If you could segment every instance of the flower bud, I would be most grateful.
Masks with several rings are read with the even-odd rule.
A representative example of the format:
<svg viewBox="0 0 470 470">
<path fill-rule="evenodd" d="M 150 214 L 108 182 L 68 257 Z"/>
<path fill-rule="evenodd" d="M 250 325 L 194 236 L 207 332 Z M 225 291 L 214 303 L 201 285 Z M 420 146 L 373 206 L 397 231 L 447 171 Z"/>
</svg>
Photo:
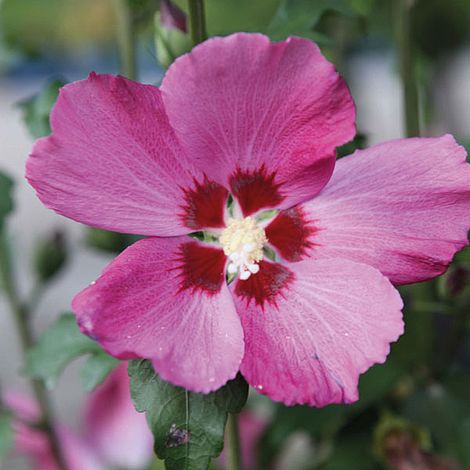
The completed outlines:
<svg viewBox="0 0 470 470">
<path fill-rule="evenodd" d="M 113 253 L 119 253 L 136 241 L 141 237 L 130 235 L 94 228 L 89 228 L 86 238 L 86 244 L 93 248 Z"/>
<path fill-rule="evenodd" d="M 36 274 L 40 281 L 45 282 L 49 281 L 53 276 L 57 274 L 67 261 L 67 251 L 64 234 L 61 232 L 56 232 L 50 237 L 40 242 L 37 246 L 34 258 L 34 269 Z"/>
<path fill-rule="evenodd" d="M 465 266 L 458 265 L 451 268 L 448 273 L 446 277 L 446 285 L 447 291 L 451 297 L 455 297 L 459 295 L 470 283 L 470 269 Z"/>
<path fill-rule="evenodd" d="M 191 49 L 191 40 L 188 34 L 187 27 L 187 21 L 186 14 L 177 6 L 169 0 L 161 0 L 160 5 L 160 11 L 155 14 L 155 45 L 157 58 L 162 67 L 167 68 L 178 57 Z"/>
<path fill-rule="evenodd" d="M 415 469 L 432 470 L 459 470 L 458 464 L 452 459 L 433 454 L 429 452 L 431 440 L 427 430 L 408 421 L 406 419 L 389 414 L 385 414 L 381 419 L 375 431 L 375 437 L 374 435 L 376 453 L 387 463 L 387 466 L 393 470 L 411 470 Z"/>
</svg>

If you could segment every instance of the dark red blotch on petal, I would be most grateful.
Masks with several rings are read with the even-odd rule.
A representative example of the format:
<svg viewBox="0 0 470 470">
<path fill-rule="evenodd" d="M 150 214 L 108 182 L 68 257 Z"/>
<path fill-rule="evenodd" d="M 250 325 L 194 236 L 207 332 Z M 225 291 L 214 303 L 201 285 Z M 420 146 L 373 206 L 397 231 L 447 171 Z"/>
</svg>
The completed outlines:
<svg viewBox="0 0 470 470">
<path fill-rule="evenodd" d="M 238 169 L 230 178 L 229 182 L 232 193 L 239 203 L 243 212 L 244 216 L 250 215 L 263 208 L 273 208 L 280 204 L 284 198 L 279 191 L 280 185 L 274 181 L 275 173 L 269 174 L 264 166 L 262 166 L 256 171 Z"/>
<path fill-rule="evenodd" d="M 316 245 L 312 240 L 312 236 L 319 230 L 306 217 L 304 212 L 301 207 L 295 207 L 278 213 L 277 217 L 268 225 L 265 231 L 268 242 L 276 248 L 281 256 L 286 260 L 292 262 L 299 261 L 307 255 L 307 250 Z"/>
<path fill-rule="evenodd" d="M 192 289 L 194 291 L 204 291 L 212 295 L 219 292 L 225 279 L 225 269 L 226 257 L 221 249 L 203 245 L 195 241 L 182 244 L 180 248 L 180 255 L 178 259 L 181 262 L 177 268 L 181 271 L 181 286 L 180 290 Z"/>
<path fill-rule="evenodd" d="M 259 263 L 260 269 L 258 273 L 251 276 L 246 280 L 237 279 L 235 287 L 235 295 L 245 299 L 248 305 L 252 301 L 264 308 L 265 301 L 271 305 L 275 305 L 279 295 L 283 295 L 282 291 L 294 280 L 294 274 L 286 267 L 278 263 L 272 263 L 264 260 Z"/>
<path fill-rule="evenodd" d="M 184 196 L 185 202 L 181 216 L 186 226 L 192 229 L 198 230 L 205 227 L 209 227 L 220 228 L 225 226 L 224 219 L 224 212 L 225 206 L 228 196 L 228 189 L 219 184 L 204 177 L 204 181 L 201 183 L 194 179 L 194 187 L 190 189 L 184 189 Z"/>
</svg>

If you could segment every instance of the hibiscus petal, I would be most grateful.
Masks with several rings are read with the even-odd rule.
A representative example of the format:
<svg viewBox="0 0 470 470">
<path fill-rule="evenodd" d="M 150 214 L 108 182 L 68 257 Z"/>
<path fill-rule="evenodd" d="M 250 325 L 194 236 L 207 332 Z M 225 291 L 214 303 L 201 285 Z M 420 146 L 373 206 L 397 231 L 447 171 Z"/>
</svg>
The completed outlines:
<svg viewBox="0 0 470 470">
<path fill-rule="evenodd" d="M 467 245 L 467 232 L 470 227 L 470 166 L 465 161 L 466 151 L 455 142 L 452 136 L 448 135 L 440 138 L 416 138 L 389 142 L 360 151 L 338 162 L 332 179 L 319 196 L 302 206 L 311 219 L 316 230 L 310 241 L 315 245 L 310 255 L 319 258 L 346 258 L 374 266 L 398 285 L 426 280 L 443 273 L 457 251 Z"/>
<path fill-rule="evenodd" d="M 398 293 L 384 276 L 372 267 L 341 259 L 317 260 L 309 259 L 285 266 L 279 264 L 264 262 L 258 274 L 252 276 L 246 281 L 237 281 L 231 288 L 242 323 L 245 336 L 245 354 L 240 371 L 251 385 L 274 400 L 280 401 L 288 405 L 303 404 L 322 406 L 332 403 L 349 403 L 358 399 L 358 377 L 372 365 L 384 361 L 389 351 L 389 343 L 395 341 L 403 331 L 403 325 L 401 312 L 402 302 Z M 267 266 L 268 274 L 262 278 Z M 276 293 L 271 289 L 276 284 Z"/>
<path fill-rule="evenodd" d="M 72 305 L 82 330 L 95 339 L 111 354 L 123 359 L 139 357 L 152 359 L 155 368 L 162 378 L 172 383 L 194 391 L 207 393 L 220 387 L 237 374 L 243 354 L 244 346 L 241 325 L 225 281 L 224 273 L 226 258 L 221 249 L 200 243 L 188 237 L 150 238 L 139 241 L 120 254 L 105 270 L 98 280 L 76 296 Z"/>
<path fill-rule="evenodd" d="M 90 444 L 110 467 L 116 468 L 137 469 L 145 468 L 152 459 L 153 453 L 153 438 L 146 421 L 145 415 L 136 411 L 131 400 L 127 370 L 127 363 L 121 363 L 90 396 L 87 402 L 85 415 L 87 424 L 86 437 Z"/>
<path fill-rule="evenodd" d="M 223 211 L 228 190 L 206 179 L 191 166 L 177 140 L 165 114 L 160 92 L 156 87 L 137 83 L 121 77 L 91 74 L 89 78 L 64 86 L 51 115 L 52 135 L 37 141 L 27 164 L 27 178 L 44 204 L 63 215 L 83 223 L 106 229 L 145 235 L 177 235 L 214 225 L 223 226 Z"/>
<path fill-rule="evenodd" d="M 214 180 L 224 185 L 229 184 L 246 216 L 264 207 L 289 207 L 318 193 L 328 180 L 333 169 L 335 148 L 351 139 L 354 134 L 354 106 L 347 87 L 314 43 L 306 39 L 290 38 L 280 43 L 271 43 L 267 37 L 260 34 L 238 33 L 224 38 L 213 38 L 196 47 L 192 52 L 177 59 L 167 72 L 161 87 L 163 99 L 170 120 L 180 140 L 195 159 L 195 164 Z"/>
<path fill-rule="evenodd" d="M 44 470 L 60 470 L 51 448 L 50 442 L 46 434 L 37 425 L 37 420 L 40 415 L 39 409 L 34 400 L 23 394 L 8 392 L 2 397 L 5 404 L 14 415 L 13 427 L 15 435 L 14 448 L 15 453 L 26 456 L 31 462 L 32 468 Z M 101 461 L 93 446 L 64 426 L 55 424 L 56 430 L 66 463 L 69 470 L 104 470 L 109 467 Z"/>
</svg>

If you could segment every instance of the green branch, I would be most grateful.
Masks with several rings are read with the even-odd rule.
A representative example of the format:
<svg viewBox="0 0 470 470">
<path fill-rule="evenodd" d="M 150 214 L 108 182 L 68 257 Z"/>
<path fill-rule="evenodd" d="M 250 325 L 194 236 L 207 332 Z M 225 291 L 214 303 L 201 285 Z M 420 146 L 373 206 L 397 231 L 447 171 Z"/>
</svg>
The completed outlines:
<svg viewBox="0 0 470 470">
<path fill-rule="evenodd" d="M 241 459 L 240 438 L 239 436 L 238 415 L 231 413 L 228 415 L 227 426 L 227 448 L 228 453 L 227 466 L 228 470 L 241 470 L 242 466 Z"/>
<path fill-rule="evenodd" d="M 205 21 L 204 4 L 204 0 L 188 0 L 189 14 L 189 19 L 190 29 L 192 41 L 194 46 L 206 40 L 207 38 L 206 28 Z"/>
<path fill-rule="evenodd" d="M 28 307 L 21 301 L 15 284 L 11 262 L 10 253 L 10 248 L 5 230 L 0 231 L 0 281 L 7 301 L 10 307 L 19 337 L 21 349 L 25 358 L 28 350 L 35 344 L 29 322 L 30 311 Z M 41 380 L 31 379 L 31 386 L 41 412 L 41 420 L 39 424 L 46 434 L 50 442 L 52 452 L 60 470 L 67 470 L 67 466 L 61 450 L 59 439 L 54 424 L 52 409 L 47 391 L 44 384 Z"/>
<path fill-rule="evenodd" d="M 418 89 L 416 73 L 415 47 L 413 43 L 412 34 L 412 16 L 415 0 L 397 0 L 396 23 L 396 33 L 400 72 L 403 89 L 403 101 L 405 116 L 406 137 L 420 136 L 419 102 Z"/>
<path fill-rule="evenodd" d="M 132 80 L 137 80 L 136 46 L 136 33 L 132 11 L 128 0 L 115 0 L 116 22 L 116 37 L 118 48 L 121 74 Z"/>
</svg>

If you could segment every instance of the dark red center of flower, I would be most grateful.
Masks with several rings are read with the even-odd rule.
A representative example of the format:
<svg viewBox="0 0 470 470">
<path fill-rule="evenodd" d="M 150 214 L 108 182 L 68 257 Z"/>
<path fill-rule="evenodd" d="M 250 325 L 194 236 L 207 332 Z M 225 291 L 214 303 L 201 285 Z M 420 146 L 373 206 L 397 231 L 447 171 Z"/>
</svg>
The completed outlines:
<svg viewBox="0 0 470 470">
<path fill-rule="evenodd" d="M 288 261 L 299 261 L 307 255 L 309 249 L 316 245 L 312 240 L 312 236 L 319 230 L 306 217 L 301 207 L 297 206 L 288 210 L 281 211 L 273 221 L 268 226 L 265 231 L 270 244 L 274 246 L 282 257 Z"/>
<path fill-rule="evenodd" d="M 194 187 L 189 189 L 184 189 L 184 196 L 185 202 L 181 216 L 186 226 L 191 229 L 198 230 L 209 227 L 220 228 L 224 226 L 224 212 L 225 206 L 228 196 L 228 190 L 221 185 L 204 177 L 203 183 L 199 183 L 195 178 L 194 183 Z"/>
<path fill-rule="evenodd" d="M 281 211 L 264 230 L 259 224 L 257 217 L 251 215 L 265 208 L 278 207 L 284 198 L 279 191 L 280 185 L 275 182 L 274 173 L 269 174 L 264 166 L 255 171 L 238 169 L 229 179 L 230 190 L 239 204 L 244 216 L 240 218 L 233 215 L 236 211 L 227 207 L 227 220 L 224 219 L 229 192 L 224 186 L 205 177 L 202 182 L 195 180 L 192 188 L 184 190 L 185 203 L 182 216 L 186 226 L 197 231 L 208 228 L 223 228 L 223 230 L 209 232 L 202 235 L 200 231 L 193 236 L 201 240 L 209 236 L 212 241 L 218 240 L 221 248 L 195 241 L 182 244 L 180 249 L 178 269 L 181 276 L 181 290 L 203 291 L 211 295 L 220 292 L 226 276 L 225 269 L 227 264 L 227 277 L 238 276 L 235 286 L 235 294 L 250 303 L 252 301 L 263 307 L 266 302 L 273 305 L 294 277 L 292 271 L 280 264 L 263 260 L 263 254 L 270 253 L 265 250 L 266 243 L 271 244 L 284 259 L 290 261 L 299 261 L 308 254 L 308 250 L 313 246 L 312 237 L 318 230 L 299 207 Z"/>
<path fill-rule="evenodd" d="M 180 216 L 187 227 L 195 231 L 210 228 L 224 228 L 224 211 L 229 192 L 223 185 L 208 179 L 206 175 L 201 183 L 195 178 L 192 187 L 183 189 L 184 197 L 184 204 L 182 204 Z M 229 179 L 229 187 L 234 197 L 238 202 L 245 217 L 265 208 L 275 208 L 283 201 L 284 197 L 280 191 L 280 184 L 275 181 L 275 172 L 268 173 L 264 165 L 255 170 L 245 170 L 237 169 Z"/>
<path fill-rule="evenodd" d="M 286 267 L 278 263 L 274 263 L 264 260 L 260 262 L 260 269 L 258 273 L 246 280 L 237 280 L 235 287 L 235 295 L 246 300 L 247 305 L 252 301 L 263 308 L 265 303 L 272 305 L 276 305 L 276 300 L 278 296 L 283 294 L 283 290 L 294 280 L 294 274 Z"/>
<path fill-rule="evenodd" d="M 209 294 L 213 295 L 219 292 L 225 279 L 225 269 L 226 257 L 221 249 L 210 246 L 205 246 L 196 241 L 191 241 L 181 245 L 178 260 L 180 263 L 177 268 L 181 273 L 181 277 L 182 281 L 180 290 L 192 289 L 194 291 L 204 291 Z"/>
<path fill-rule="evenodd" d="M 261 166 L 258 170 L 243 170 L 239 169 L 230 177 L 229 182 L 232 193 L 239 203 L 245 217 L 254 213 L 263 208 L 273 208 L 279 205 L 284 198 L 279 191 L 280 185 L 275 182 L 275 173 L 268 173 L 265 167 Z"/>
</svg>

